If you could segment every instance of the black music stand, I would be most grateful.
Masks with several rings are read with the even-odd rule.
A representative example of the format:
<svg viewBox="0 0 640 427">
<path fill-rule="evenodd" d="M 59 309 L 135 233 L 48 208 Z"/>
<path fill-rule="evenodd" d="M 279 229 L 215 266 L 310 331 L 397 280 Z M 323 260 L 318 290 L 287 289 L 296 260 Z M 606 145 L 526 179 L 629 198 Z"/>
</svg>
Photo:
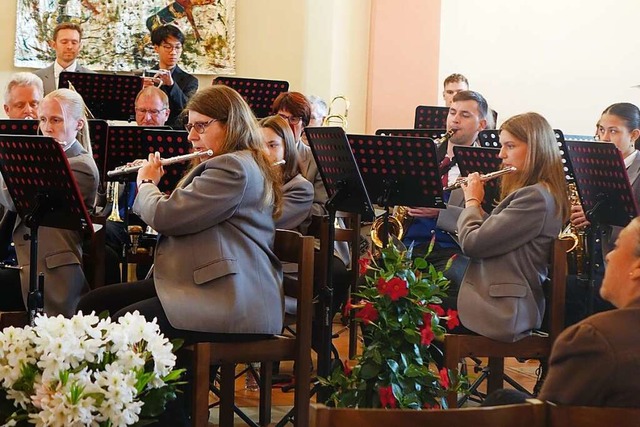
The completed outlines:
<svg viewBox="0 0 640 427">
<path fill-rule="evenodd" d="M 131 121 L 135 119 L 135 98 L 143 87 L 143 78 L 136 76 L 111 74 L 68 72 L 61 72 L 59 79 L 59 88 L 70 88 L 69 82 L 82 97 L 87 107 L 96 119 Z"/>
<path fill-rule="evenodd" d="M 449 107 L 431 106 L 425 106 L 421 105 L 416 107 L 415 113 L 414 126 L 417 129 L 441 129 L 446 128 L 446 121 L 449 110 Z"/>
<path fill-rule="evenodd" d="M 212 84 L 222 84 L 230 87 L 237 91 L 245 100 L 248 104 L 257 118 L 263 118 L 271 115 L 271 108 L 274 101 L 280 93 L 288 91 L 289 85 L 288 81 L 232 77 L 221 77 L 214 78 Z"/>
<path fill-rule="evenodd" d="M 460 170 L 460 176 L 465 177 L 474 172 L 482 174 L 487 174 L 501 169 L 502 161 L 499 157 L 499 149 L 468 146 L 453 146 L 454 155 Z M 500 187 L 497 180 L 492 180 L 484 182 L 485 195 L 482 203 L 482 207 L 485 212 L 489 213 L 493 210 L 495 201 L 497 201 L 499 196 Z"/>
<path fill-rule="evenodd" d="M 39 136 L 0 135 L 0 170 L 13 201 L 17 212 L 23 219 L 30 230 L 30 267 L 29 288 L 30 292 L 37 288 L 38 251 L 38 228 L 42 226 L 72 230 L 82 230 L 93 234 L 92 222 L 62 146 L 52 138 Z M 29 312 L 31 317 L 31 306 Z"/>
<path fill-rule="evenodd" d="M 106 159 L 108 136 L 109 128 L 108 124 L 105 120 L 97 119 L 88 119 L 89 132 L 91 140 L 93 155 L 94 160 L 98 168 L 100 176 L 100 185 L 102 188 L 104 181 L 104 171 Z"/>
<path fill-rule="evenodd" d="M 339 127 L 308 127 L 304 130 L 329 198 L 325 205 L 329 215 L 329 234 L 326 248 L 328 255 L 326 286 L 320 291 L 322 320 L 320 352 L 318 354 L 318 375 L 328 378 L 330 374 L 331 356 L 332 319 L 330 315 L 333 302 L 332 260 L 334 248 L 336 211 L 340 210 L 345 212 L 360 213 L 363 218 L 372 218 L 374 211 L 355 160 L 343 129 Z M 330 395 L 323 386 L 318 393 L 319 401 L 326 401 Z"/>
<path fill-rule="evenodd" d="M 376 130 L 375 135 L 386 136 L 396 136 L 413 137 L 426 138 L 437 139 L 442 138 L 446 133 L 446 128 L 438 129 L 399 129 L 380 129 Z"/>
<path fill-rule="evenodd" d="M 0 119 L 0 134 L 17 135 L 37 135 L 39 128 L 39 121 L 31 119 L 23 119 L 19 120 L 13 119 Z"/>
<path fill-rule="evenodd" d="M 581 203 L 592 229 L 589 235 L 589 245 L 590 257 L 593 261 L 598 236 L 601 225 L 624 227 L 638 214 L 638 209 L 631 187 L 621 152 L 612 143 L 598 143 L 579 141 L 566 141 L 566 146 Z M 588 308 L 588 315 L 593 312 L 593 300 L 595 296 L 595 262 L 591 262 Z"/>
<path fill-rule="evenodd" d="M 188 154 L 192 151 L 192 144 L 187 140 L 188 132 L 185 130 L 165 130 L 161 129 L 147 128 L 142 133 L 142 146 L 146 149 L 145 154 L 142 158 L 146 159 L 150 153 L 159 152 L 162 158 L 168 158 Z M 178 183 L 188 170 L 191 165 L 186 162 L 182 163 L 175 163 L 164 167 L 165 173 L 158 184 L 158 188 L 166 194 L 170 194 L 176 187 Z"/>
</svg>

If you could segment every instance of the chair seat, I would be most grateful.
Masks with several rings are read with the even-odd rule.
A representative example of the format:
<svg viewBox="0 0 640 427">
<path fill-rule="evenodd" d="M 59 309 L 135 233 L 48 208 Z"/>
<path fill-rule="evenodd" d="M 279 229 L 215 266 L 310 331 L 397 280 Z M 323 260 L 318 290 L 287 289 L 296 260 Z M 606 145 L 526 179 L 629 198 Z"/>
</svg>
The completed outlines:
<svg viewBox="0 0 640 427">
<path fill-rule="evenodd" d="M 241 343 L 234 342 L 222 343 L 205 343 L 209 347 L 210 355 L 210 363 L 214 365 L 226 363 L 250 363 L 259 360 L 262 362 L 270 361 L 291 360 L 295 360 L 295 350 L 296 340 L 285 336 L 276 335 L 271 338 L 245 342 Z"/>
<path fill-rule="evenodd" d="M 518 357 L 531 359 L 536 358 L 546 357 L 550 354 L 551 346 L 550 340 L 546 337 L 533 335 L 512 343 L 507 343 L 495 340 L 482 336 L 448 334 L 445 339 L 447 342 L 447 347 L 457 346 L 458 350 L 457 353 L 464 357 L 508 357 L 513 356 L 514 352 L 517 353 Z"/>
</svg>

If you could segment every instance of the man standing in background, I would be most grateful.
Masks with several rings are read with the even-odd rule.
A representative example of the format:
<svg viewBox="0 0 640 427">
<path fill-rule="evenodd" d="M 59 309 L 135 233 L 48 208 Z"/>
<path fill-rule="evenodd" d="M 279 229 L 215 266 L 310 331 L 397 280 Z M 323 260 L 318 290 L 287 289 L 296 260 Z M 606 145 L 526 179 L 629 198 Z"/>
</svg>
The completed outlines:
<svg viewBox="0 0 640 427">
<path fill-rule="evenodd" d="M 443 99 L 444 99 L 446 107 L 450 107 L 453 101 L 453 97 L 459 92 L 469 90 L 469 84 L 467 79 L 464 75 L 455 73 L 448 76 L 444 81 Z"/>
</svg>

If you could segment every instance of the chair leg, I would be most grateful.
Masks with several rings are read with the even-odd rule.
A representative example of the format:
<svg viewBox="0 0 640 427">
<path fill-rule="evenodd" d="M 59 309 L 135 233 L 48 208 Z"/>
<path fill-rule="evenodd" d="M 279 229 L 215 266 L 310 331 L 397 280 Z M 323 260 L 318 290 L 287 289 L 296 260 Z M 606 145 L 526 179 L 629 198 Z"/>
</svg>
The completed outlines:
<svg viewBox="0 0 640 427">
<path fill-rule="evenodd" d="M 192 427 L 208 427 L 209 411 L 208 402 L 209 392 L 210 348 L 207 343 L 194 344 L 193 359 L 193 377 L 194 381 L 193 388 L 192 415 Z"/>
<path fill-rule="evenodd" d="M 234 408 L 235 382 L 235 364 L 224 363 L 220 368 L 220 389 L 221 393 L 220 397 L 219 416 L 219 423 L 220 427 L 233 427 L 234 421 Z"/>
<path fill-rule="evenodd" d="M 444 366 L 448 369 L 453 373 L 457 373 L 458 369 L 458 364 L 460 363 L 461 359 L 458 343 L 450 339 L 445 338 L 444 345 Z M 457 408 L 457 392 L 448 392 L 447 395 L 447 402 L 449 408 Z"/>
<path fill-rule="evenodd" d="M 503 388 L 504 362 L 504 358 L 494 357 L 489 357 L 489 365 L 490 371 L 488 379 L 487 390 L 487 395 L 496 390 Z"/>
<path fill-rule="evenodd" d="M 262 361 L 260 368 L 260 393 L 259 424 L 262 426 L 267 426 L 271 421 L 272 390 L 273 362 L 269 361 Z"/>
</svg>

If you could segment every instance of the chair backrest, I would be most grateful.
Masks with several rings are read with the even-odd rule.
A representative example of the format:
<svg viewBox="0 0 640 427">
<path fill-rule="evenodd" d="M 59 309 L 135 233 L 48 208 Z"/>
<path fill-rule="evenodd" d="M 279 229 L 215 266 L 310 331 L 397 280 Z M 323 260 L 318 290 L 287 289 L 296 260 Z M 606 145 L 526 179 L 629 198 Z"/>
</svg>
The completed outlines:
<svg viewBox="0 0 640 427">
<path fill-rule="evenodd" d="M 634 427 L 640 425 L 640 408 L 615 408 L 593 407 L 564 406 L 547 403 L 548 421 L 547 425 L 550 427 L 601 427 L 605 426 L 628 427 Z"/>
<path fill-rule="evenodd" d="M 353 426 L 364 427 L 372 426 L 379 427 L 416 426 L 443 427 L 457 426 L 492 427 L 509 427 L 513 426 L 530 427 L 544 427 L 546 420 L 546 407 L 544 403 L 538 400 L 532 399 L 523 404 L 509 405 L 490 407 L 478 407 L 457 409 L 420 411 L 416 410 L 358 409 L 329 408 L 323 405 L 311 405 L 311 427 L 324 427 Z"/>
<path fill-rule="evenodd" d="M 566 240 L 556 239 L 553 245 L 550 261 L 550 285 L 546 291 L 547 306 L 545 312 L 545 323 L 547 331 L 552 343 L 557 337 L 564 330 L 564 320 L 567 268 L 567 251 L 570 246 L 570 242 Z"/>
</svg>

